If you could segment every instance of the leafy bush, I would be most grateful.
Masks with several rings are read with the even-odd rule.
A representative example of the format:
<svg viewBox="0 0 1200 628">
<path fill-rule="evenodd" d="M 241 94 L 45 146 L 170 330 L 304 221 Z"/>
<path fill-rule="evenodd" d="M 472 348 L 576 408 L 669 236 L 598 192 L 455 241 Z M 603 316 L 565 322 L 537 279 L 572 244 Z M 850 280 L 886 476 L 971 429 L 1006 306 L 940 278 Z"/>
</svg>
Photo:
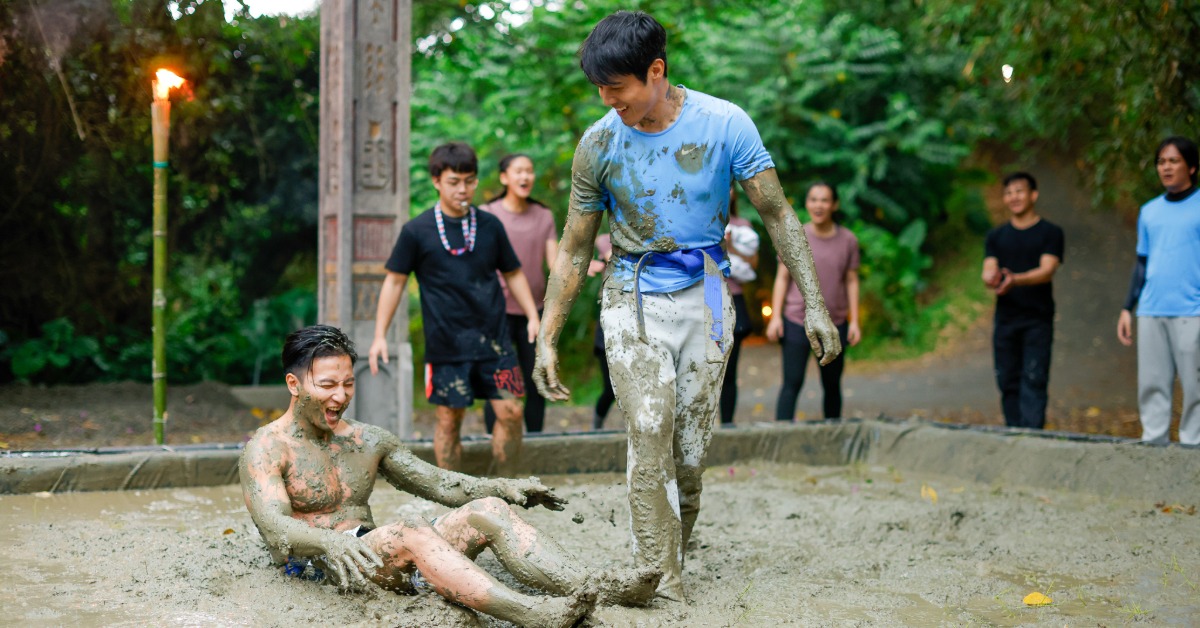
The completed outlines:
<svg viewBox="0 0 1200 628">
<path fill-rule="evenodd" d="M 58 318 L 42 325 L 42 335 L 34 339 L 7 347 L 0 356 L 9 363 L 13 375 L 24 382 L 33 379 L 49 383 L 71 383 L 86 381 L 105 369 L 106 364 L 100 354 L 98 341 L 93 337 L 76 334 L 74 326 L 67 318 Z"/>
</svg>

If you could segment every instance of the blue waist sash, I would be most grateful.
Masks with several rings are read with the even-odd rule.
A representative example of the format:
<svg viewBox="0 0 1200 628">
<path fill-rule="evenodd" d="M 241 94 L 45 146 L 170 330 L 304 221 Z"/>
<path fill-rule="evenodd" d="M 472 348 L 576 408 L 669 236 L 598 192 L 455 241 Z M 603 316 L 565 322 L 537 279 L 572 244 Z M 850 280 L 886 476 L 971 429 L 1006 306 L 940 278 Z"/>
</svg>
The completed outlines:
<svg viewBox="0 0 1200 628">
<path fill-rule="evenodd" d="M 691 249 L 683 249 L 665 253 L 652 251 L 641 254 L 624 254 L 620 256 L 623 260 L 634 264 L 633 279 L 633 291 L 636 296 L 639 333 L 642 340 L 646 342 L 645 328 L 640 281 L 642 270 L 648 266 L 655 267 L 678 268 L 693 277 L 700 273 L 704 273 L 704 300 L 706 305 L 710 339 L 714 341 L 720 346 L 723 338 L 723 311 L 722 288 L 724 273 L 720 267 L 725 260 L 725 252 L 719 243 L 707 247 Z M 711 260 L 712 266 L 706 265 Z"/>
</svg>

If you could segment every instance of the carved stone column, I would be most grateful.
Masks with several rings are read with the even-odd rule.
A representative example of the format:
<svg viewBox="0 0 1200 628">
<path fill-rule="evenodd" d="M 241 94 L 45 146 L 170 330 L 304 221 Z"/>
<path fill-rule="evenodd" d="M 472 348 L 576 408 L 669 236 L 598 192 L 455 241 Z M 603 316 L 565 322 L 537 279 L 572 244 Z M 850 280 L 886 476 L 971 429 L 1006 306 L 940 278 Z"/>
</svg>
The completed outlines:
<svg viewBox="0 0 1200 628">
<path fill-rule="evenodd" d="M 355 369 L 357 391 L 347 417 L 387 428 L 404 438 L 412 432 L 412 349 L 408 337 L 407 297 L 402 300 L 388 333 L 390 362 L 375 377 L 370 374 L 366 353 L 373 338 L 375 312 L 385 264 L 401 227 L 409 215 L 409 167 L 411 71 L 411 0 L 322 0 L 321 27 L 319 210 L 320 217 L 319 260 L 319 321 L 345 329 L 361 351 Z"/>
</svg>

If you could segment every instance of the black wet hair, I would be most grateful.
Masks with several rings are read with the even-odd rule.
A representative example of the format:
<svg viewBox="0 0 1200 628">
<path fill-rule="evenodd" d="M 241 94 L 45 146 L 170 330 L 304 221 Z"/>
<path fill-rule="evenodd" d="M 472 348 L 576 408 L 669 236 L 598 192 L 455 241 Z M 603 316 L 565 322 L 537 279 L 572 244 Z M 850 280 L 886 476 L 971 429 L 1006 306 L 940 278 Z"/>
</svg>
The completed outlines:
<svg viewBox="0 0 1200 628">
<path fill-rule="evenodd" d="M 334 356 L 349 356 L 352 366 L 358 357 L 353 341 L 339 328 L 326 325 L 314 325 L 300 329 L 289 334 L 285 340 L 281 356 L 282 365 L 286 373 L 292 373 L 299 378 L 310 369 L 315 359 Z"/>
<path fill-rule="evenodd" d="M 1190 175 L 1190 180 L 1194 186 L 1197 182 L 1197 175 L 1200 174 L 1200 153 L 1195 142 L 1183 136 L 1171 136 L 1162 141 L 1158 147 L 1155 154 L 1156 162 L 1158 157 L 1168 145 L 1172 145 L 1178 150 L 1190 169 L 1195 170 Z"/>
<path fill-rule="evenodd" d="M 623 10 L 607 16 L 598 23 L 580 46 L 580 66 L 590 82 L 598 86 L 612 85 L 622 76 L 631 75 L 645 84 L 649 68 L 655 59 L 662 59 L 664 64 L 664 78 L 667 74 L 666 32 L 664 27 L 651 16 L 641 11 L 632 12 Z"/>
<path fill-rule="evenodd" d="M 532 165 L 533 160 L 531 156 L 525 153 L 511 153 L 506 155 L 499 161 L 498 168 L 498 173 L 505 173 L 515 160 L 522 157 L 530 160 Z M 507 188 L 505 185 L 500 193 L 486 202 L 491 203 L 504 198 L 507 194 Z M 531 197 L 527 199 L 530 204 L 545 205 Z"/>
<path fill-rule="evenodd" d="M 818 180 L 811 183 L 806 190 L 806 194 L 816 187 L 826 187 L 831 191 L 832 199 L 835 203 L 840 201 L 837 189 L 835 186 L 822 180 Z"/>
<path fill-rule="evenodd" d="M 1002 179 L 1002 187 L 1006 188 L 1012 183 L 1019 180 L 1027 181 L 1030 191 L 1036 191 L 1038 188 L 1036 180 L 1031 174 L 1023 171 L 1019 171 L 1008 174 Z"/>
<path fill-rule="evenodd" d="M 476 174 L 478 170 L 478 163 L 475 151 L 467 143 L 453 142 L 440 145 L 431 153 L 429 160 L 429 170 L 432 177 L 437 178 L 447 169 L 460 174 Z"/>
</svg>

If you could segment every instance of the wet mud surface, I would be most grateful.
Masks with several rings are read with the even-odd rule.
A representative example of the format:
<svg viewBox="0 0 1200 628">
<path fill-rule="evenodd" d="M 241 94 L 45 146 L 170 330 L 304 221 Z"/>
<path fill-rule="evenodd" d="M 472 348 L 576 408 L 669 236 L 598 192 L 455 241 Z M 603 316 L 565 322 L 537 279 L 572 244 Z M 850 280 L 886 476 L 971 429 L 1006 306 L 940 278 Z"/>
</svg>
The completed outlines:
<svg viewBox="0 0 1200 628">
<path fill-rule="evenodd" d="M 590 619 L 591 625 L 636 626 L 1061 625 L 1187 625 L 1200 615 L 1200 518 L 1162 494 L 1139 500 L 1100 499 L 1086 494 L 969 483 L 946 477 L 909 475 L 902 470 L 866 466 L 830 467 L 756 463 L 708 470 L 704 500 L 683 574 L 690 602 L 686 607 L 659 601 L 647 609 L 604 609 Z M 373 587 L 355 594 L 278 575 L 248 517 L 237 486 L 203 489 L 49 495 L 0 496 L 0 542 L 8 549 L 6 586 L 0 592 L 7 621 L 21 625 L 184 625 L 273 626 L 309 624 L 384 626 L 472 625 L 469 617 L 433 595 L 399 596 Z M 607 474 L 544 478 L 571 502 L 563 513 L 535 509 L 522 514 L 597 570 L 630 565 L 624 477 Z M 378 522 L 409 515 L 436 516 L 443 508 L 380 486 L 371 501 Z M 1022 599 L 1035 590 L 1052 598 L 1048 606 L 1026 607 Z M 479 563 L 516 587 L 487 552 Z"/>
</svg>

